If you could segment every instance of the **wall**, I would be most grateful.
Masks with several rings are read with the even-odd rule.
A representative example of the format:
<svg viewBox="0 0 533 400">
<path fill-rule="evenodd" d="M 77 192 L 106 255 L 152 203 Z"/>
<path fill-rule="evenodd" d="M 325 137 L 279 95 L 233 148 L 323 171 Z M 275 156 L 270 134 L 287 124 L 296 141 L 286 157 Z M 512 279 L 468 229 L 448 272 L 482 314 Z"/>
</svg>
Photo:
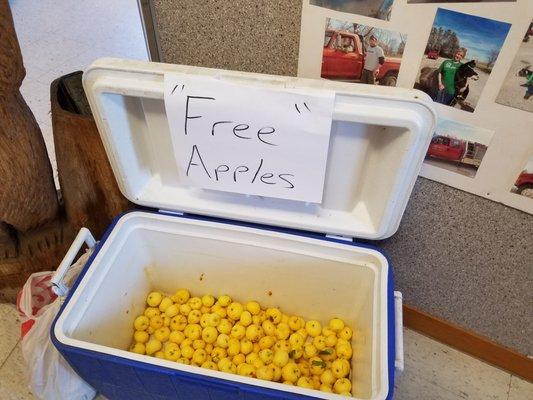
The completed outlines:
<svg viewBox="0 0 533 400">
<path fill-rule="evenodd" d="M 484 335 L 502 344 L 525 354 L 533 354 L 533 338 L 525 333 L 533 331 L 530 313 L 531 296 L 533 216 L 423 178 L 419 178 L 398 233 L 392 238 L 379 244 L 389 252 L 393 261 L 398 289 L 404 292 L 407 303 Z M 152 0 L 162 61 L 171 63 L 186 64 L 276 74 L 297 75 L 301 9 L 301 0 L 259 0 L 255 1 L 235 0 L 230 3 L 222 0 L 207 0 L 202 3 L 191 0 Z"/>
<path fill-rule="evenodd" d="M 394 265 L 396 287 L 403 292 L 405 303 L 474 331 L 525 354 L 533 354 L 531 306 L 532 302 L 531 280 L 533 271 L 533 216 L 489 200 L 419 177 L 398 231 L 392 238 L 377 244 L 388 252 Z"/>
<path fill-rule="evenodd" d="M 165 62 L 283 75 L 297 75 L 298 43 L 300 31 L 301 7 L 301 0 L 256 0 L 252 2 L 244 0 L 234 0 L 230 2 L 222 0 L 206 0 L 202 1 L 186 0 L 153 0 L 153 4 L 161 51 L 161 60 Z"/>
</svg>

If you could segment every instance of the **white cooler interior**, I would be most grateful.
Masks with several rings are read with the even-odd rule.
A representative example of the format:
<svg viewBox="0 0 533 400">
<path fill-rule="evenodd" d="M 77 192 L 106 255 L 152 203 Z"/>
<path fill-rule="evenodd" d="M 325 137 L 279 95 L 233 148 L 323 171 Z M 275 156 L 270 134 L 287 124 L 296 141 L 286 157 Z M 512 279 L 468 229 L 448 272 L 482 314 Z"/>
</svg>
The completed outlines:
<svg viewBox="0 0 533 400">
<path fill-rule="evenodd" d="M 133 319 L 144 310 L 146 295 L 152 288 L 172 293 L 182 286 L 196 294 L 211 293 L 216 296 L 227 293 L 240 302 L 256 299 L 264 306 L 279 306 L 284 313 L 300 315 L 307 319 L 317 319 L 324 323 L 334 316 L 343 317 L 354 329 L 353 380 L 354 396 L 364 399 L 379 398 L 388 392 L 387 367 L 387 261 L 380 253 L 372 250 L 305 238 L 250 228 L 141 212 L 129 213 L 120 220 L 96 257 L 56 325 L 56 335 L 63 343 L 144 361 L 148 358 L 124 351 L 130 346 Z M 297 392 L 306 393 L 305 389 L 201 369 L 150 357 L 150 362 L 178 369 L 199 372 L 228 379 Z M 313 396 L 333 399 L 337 396 L 312 390 Z"/>
</svg>

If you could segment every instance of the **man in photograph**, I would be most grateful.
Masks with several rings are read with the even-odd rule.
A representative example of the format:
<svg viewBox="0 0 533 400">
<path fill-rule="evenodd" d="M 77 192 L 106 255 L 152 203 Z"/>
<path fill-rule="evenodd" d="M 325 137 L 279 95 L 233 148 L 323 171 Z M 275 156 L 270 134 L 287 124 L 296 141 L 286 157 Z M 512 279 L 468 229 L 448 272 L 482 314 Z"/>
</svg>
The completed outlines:
<svg viewBox="0 0 533 400">
<path fill-rule="evenodd" d="M 369 45 L 366 49 L 366 54 L 364 67 L 361 78 L 361 83 L 370 84 L 375 84 L 376 79 L 379 73 L 380 66 L 384 64 L 385 60 L 384 53 L 383 49 L 378 45 L 378 39 L 372 34 L 369 39 Z"/>
<path fill-rule="evenodd" d="M 455 76 L 456 72 L 461 65 L 461 60 L 466 56 L 466 49 L 461 48 L 455 51 L 453 59 L 448 59 L 442 62 L 438 70 L 438 86 L 439 90 L 435 101 L 445 105 L 450 105 L 455 96 Z"/>
<path fill-rule="evenodd" d="M 529 71 L 529 69 L 526 73 L 526 83 L 525 85 L 527 89 L 526 90 L 526 94 L 524 95 L 524 99 L 529 100 L 533 95 L 533 71 Z"/>
<path fill-rule="evenodd" d="M 354 48 L 352 44 L 352 39 L 348 37 L 344 37 L 342 40 L 341 50 L 344 52 L 348 53 L 349 52 L 353 52 L 354 50 Z"/>
</svg>

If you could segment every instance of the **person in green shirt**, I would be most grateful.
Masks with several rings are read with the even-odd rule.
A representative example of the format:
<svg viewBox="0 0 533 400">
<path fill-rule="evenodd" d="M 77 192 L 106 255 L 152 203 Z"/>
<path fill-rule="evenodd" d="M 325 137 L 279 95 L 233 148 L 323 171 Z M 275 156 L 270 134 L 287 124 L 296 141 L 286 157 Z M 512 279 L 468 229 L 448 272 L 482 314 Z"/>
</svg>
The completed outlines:
<svg viewBox="0 0 533 400">
<path fill-rule="evenodd" d="M 453 59 L 449 59 L 442 62 L 438 70 L 438 86 L 439 90 L 435 101 L 442 104 L 450 105 L 455 96 L 455 75 L 457 70 L 461 64 L 461 60 L 465 57 L 466 53 L 465 49 L 462 48 L 455 51 Z"/>
<path fill-rule="evenodd" d="M 524 99 L 528 100 L 529 98 L 533 96 L 533 71 L 531 71 L 526 74 L 527 79 L 526 83 L 527 89 L 525 96 L 524 94 Z"/>
</svg>

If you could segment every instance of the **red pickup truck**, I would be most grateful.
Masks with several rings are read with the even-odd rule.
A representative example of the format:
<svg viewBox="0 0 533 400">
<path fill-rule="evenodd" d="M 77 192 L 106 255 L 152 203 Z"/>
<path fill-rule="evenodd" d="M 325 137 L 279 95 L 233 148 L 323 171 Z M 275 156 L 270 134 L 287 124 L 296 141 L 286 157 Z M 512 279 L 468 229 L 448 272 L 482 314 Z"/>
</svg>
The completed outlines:
<svg viewBox="0 0 533 400">
<path fill-rule="evenodd" d="M 533 174 L 525 170 L 521 172 L 521 173 L 515 183 L 516 193 L 532 198 L 533 198 Z"/>
<path fill-rule="evenodd" d="M 323 52 L 321 76 L 325 78 L 333 79 L 354 80 L 360 80 L 365 61 L 365 50 L 360 36 L 351 32 L 326 29 Z M 387 57 L 384 64 L 380 68 L 377 80 L 381 85 L 392 86 L 396 86 L 401 59 Z M 343 45 L 346 48 L 342 49 Z"/>
<path fill-rule="evenodd" d="M 429 52 L 428 50 L 427 57 L 429 59 L 433 59 L 435 60 L 439 58 L 439 51 L 437 50 L 430 50 Z"/>
<path fill-rule="evenodd" d="M 476 168 L 478 168 L 487 150 L 487 146 L 483 144 L 444 136 L 438 135 L 433 137 L 427 152 L 426 156 L 470 165 Z"/>
</svg>

